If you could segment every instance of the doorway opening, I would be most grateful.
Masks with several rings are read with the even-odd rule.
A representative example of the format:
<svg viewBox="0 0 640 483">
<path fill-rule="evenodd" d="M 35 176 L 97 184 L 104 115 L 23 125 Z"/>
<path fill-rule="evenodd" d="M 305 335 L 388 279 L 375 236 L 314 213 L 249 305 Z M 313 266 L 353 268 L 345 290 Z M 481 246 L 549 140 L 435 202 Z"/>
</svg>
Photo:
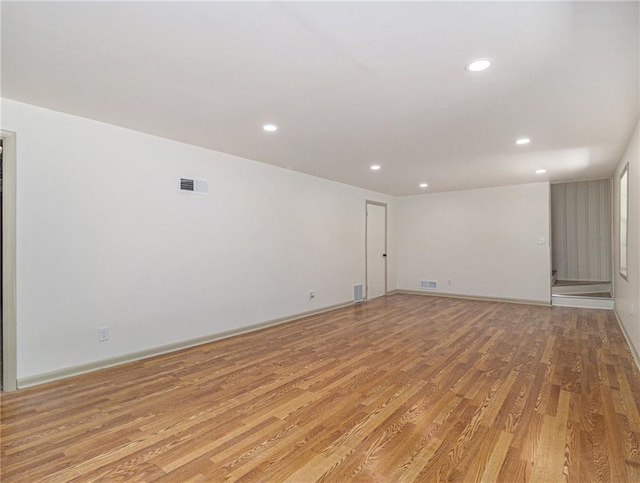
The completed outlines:
<svg viewBox="0 0 640 483">
<path fill-rule="evenodd" d="M 552 253 L 552 304 L 557 305 L 608 308 L 613 308 L 614 298 L 612 279 L 613 254 L 612 247 L 612 212 L 611 179 L 551 184 Z"/>
</svg>

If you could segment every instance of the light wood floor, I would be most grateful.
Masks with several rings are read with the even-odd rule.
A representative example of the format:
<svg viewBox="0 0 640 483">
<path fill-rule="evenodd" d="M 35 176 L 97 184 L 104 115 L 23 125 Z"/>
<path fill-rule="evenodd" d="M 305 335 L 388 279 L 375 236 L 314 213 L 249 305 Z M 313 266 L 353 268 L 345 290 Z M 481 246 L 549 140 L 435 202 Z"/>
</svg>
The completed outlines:
<svg viewBox="0 0 640 483">
<path fill-rule="evenodd" d="M 533 306 L 408 295 L 395 295 L 211 344 L 5 395 L 2 399 L 2 481 L 239 481 L 440 481 L 640 481 L 640 377 L 611 311 Z"/>
</svg>

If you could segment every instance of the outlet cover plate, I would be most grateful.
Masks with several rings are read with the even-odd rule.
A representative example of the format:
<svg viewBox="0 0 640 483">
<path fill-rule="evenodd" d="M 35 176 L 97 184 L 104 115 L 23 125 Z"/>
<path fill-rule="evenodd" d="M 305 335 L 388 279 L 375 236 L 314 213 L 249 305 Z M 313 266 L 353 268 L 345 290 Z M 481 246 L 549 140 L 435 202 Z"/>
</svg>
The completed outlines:
<svg viewBox="0 0 640 483">
<path fill-rule="evenodd" d="M 103 342 L 109 340 L 109 329 L 107 326 L 103 326 L 98 328 L 98 340 L 99 342 Z"/>
</svg>

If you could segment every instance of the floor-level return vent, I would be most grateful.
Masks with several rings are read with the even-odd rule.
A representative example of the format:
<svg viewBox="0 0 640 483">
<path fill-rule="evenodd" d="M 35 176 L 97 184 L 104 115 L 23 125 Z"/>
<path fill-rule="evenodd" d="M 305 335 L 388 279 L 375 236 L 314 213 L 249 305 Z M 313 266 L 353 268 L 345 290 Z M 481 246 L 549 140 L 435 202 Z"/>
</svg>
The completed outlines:
<svg viewBox="0 0 640 483">
<path fill-rule="evenodd" d="M 420 284 L 420 288 L 422 289 L 431 290 L 437 290 L 437 281 L 427 280 L 421 280 Z"/>
</svg>

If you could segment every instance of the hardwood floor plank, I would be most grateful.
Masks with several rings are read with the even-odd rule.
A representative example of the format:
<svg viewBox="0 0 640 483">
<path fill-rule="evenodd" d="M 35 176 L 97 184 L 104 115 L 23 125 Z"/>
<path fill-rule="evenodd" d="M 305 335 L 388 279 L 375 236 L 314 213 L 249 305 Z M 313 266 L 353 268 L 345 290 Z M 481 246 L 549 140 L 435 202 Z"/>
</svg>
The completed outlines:
<svg viewBox="0 0 640 483">
<path fill-rule="evenodd" d="M 483 472 L 479 479 L 482 483 L 498 481 L 500 472 L 505 461 L 507 453 L 509 450 L 511 441 L 513 437 L 511 433 L 504 431 L 497 431 L 498 439 L 492 449 L 490 455 Z M 475 477 L 473 481 L 478 481 Z"/>
<path fill-rule="evenodd" d="M 569 393 L 566 391 L 561 391 L 559 396 L 558 409 L 555 415 L 552 416 L 544 414 L 543 419 L 542 428 L 531 477 L 531 482 L 541 482 L 558 481 L 562 479 L 565 474 L 565 448 L 568 426 L 569 400 Z"/>
<path fill-rule="evenodd" d="M 3 395 L 1 405 L 0 479 L 4 482 L 41 481 L 384 481 L 632 481 L 640 479 L 640 375 L 613 314 L 609 311 L 536 306 L 398 294 L 216 342 Z"/>
</svg>

